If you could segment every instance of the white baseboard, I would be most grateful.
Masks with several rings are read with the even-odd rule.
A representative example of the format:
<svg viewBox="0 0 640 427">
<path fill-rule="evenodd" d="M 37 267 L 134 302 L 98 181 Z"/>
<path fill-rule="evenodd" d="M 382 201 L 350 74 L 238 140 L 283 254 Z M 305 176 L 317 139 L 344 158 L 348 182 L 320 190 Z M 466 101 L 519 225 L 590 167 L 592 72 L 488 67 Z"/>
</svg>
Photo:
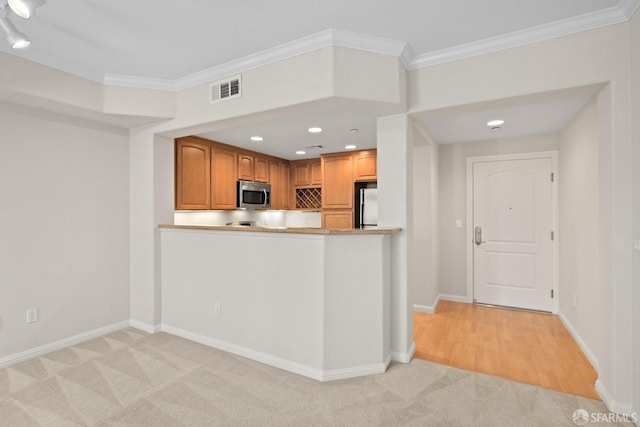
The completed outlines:
<svg viewBox="0 0 640 427">
<path fill-rule="evenodd" d="M 415 343 L 416 342 L 412 342 L 408 352 L 406 353 L 392 352 L 391 357 L 392 360 L 397 362 L 404 363 L 408 363 L 412 360 L 416 350 Z"/>
<path fill-rule="evenodd" d="M 323 377 L 322 381 L 331 381 L 378 374 L 385 373 L 391 361 L 391 355 L 389 355 L 383 363 L 359 367 L 335 370 L 325 371 L 323 373 Z"/>
<path fill-rule="evenodd" d="M 160 325 L 152 325 L 132 319 L 129 322 L 129 326 L 141 330 L 150 334 L 158 333 L 161 329 Z"/>
<path fill-rule="evenodd" d="M 67 347 L 113 332 L 127 328 L 130 324 L 129 320 L 99 328 L 79 334 L 38 347 L 34 348 L 15 354 L 4 357 L 0 359 L 0 368 L 1 368 L 49 353 Z"/>
<path fill-rule="evenodd" d="M 599 375 L 599 362 L 593 351 L 589 348 L 585 342 L 578 333 L 566 316 L 562 312 L 558 312 L 558 317 L 574 339 L 596 371 Z"/>
<path fill-rule="evenodd" d="M 595 384 L 595 389 L 598 394 L 609 410 L 610 411 L 617 414 L 632 414 L 634 413 L 630 404 L 622 404 L 614 400 L 609 392 L 600 380 L 598 379 Z"/>
<path fill-rule="evenodd" d="M 168 325 L 162 324 L 160 330 L 167 333 L 174 335 L 243 357 L 300 375 L 319 381 L 330 381 L 350 378 L 368 375 L 384 373 L 388 367 L 391 359 L 390 355 L 383 363 L 326 371 L 310 367 L 305 365 L 244 347 L 188 331 Z"/>
<path fill-rule="evenodd" d="M 448 294 L 439 294 L 438 299 L 441 300 L 454 302 L 469 303 L 473 303 L 472 299 L 469 298 L 465 296 L 461 296 Z"/>
<path fill-rule="evenodd" d="M 428 306 L 417 304 L 413 304 L 414 312 L 418 312 L 422 313 L 431 314 L 435 313 L 438 304 L 440 300 L 440 295 L 438 295 L 435 300 L 433 304 L 434 305 Z"/>
</svg>

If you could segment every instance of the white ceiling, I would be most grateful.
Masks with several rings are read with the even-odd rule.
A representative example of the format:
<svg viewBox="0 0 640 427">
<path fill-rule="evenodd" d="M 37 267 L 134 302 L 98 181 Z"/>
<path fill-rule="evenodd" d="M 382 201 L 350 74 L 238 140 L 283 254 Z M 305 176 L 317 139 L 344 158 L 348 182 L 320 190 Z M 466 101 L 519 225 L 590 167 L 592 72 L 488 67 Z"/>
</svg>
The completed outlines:
<svg viewBox="0 0 640 427">
<path fill-rule="evenodd" d="M 28 22 L 11 16 L 18 29 L 28 35 L 33 43 L 27 50 L 13 50 L 0 41 L 0 50 L 86 78 L 101 82 L 122 79 L 140 82 L 161 83 L 169 87 L 192 76 L 275 49 L 284 44 L 317 35 L 330 29 L 387 40 L 389 45 L 400 46 L 403 62 L 410 69 L 455 57 L 462 51 L 467 56 L 501 48 L 501 41 L 518 39 L 521 43 L 622 21 L 634 11 L 640 0 L 513 0 L 401 0 L 394 2 L 386 0 L 180 0 L 48 0 Z M 306 110 L 288 110 L 286 114 L 249 118 L 202 134 L 210 138 L 288 158 L 295 158 L 294 150 L 321 143 L 329 151 L 340 151 L 346 142 L 354 141 L 360 148 L 375 146 L 375 109 L 338 110 L 325 106 Z M 486 117 L 503 116 L 508 121 L 500 132 L 502 136 L 555 132 L 571 118 L 592 94 L 569 94 L 565 100 L 519 100 L 518 105 L 479 105 L 468 111 L 444 111 L 418 117 L 439 142 L 446 143 L 486 139 Z M 322 135 L 308 135 L 305 130 L 311 123 L 326 128 Z M 261 146 L 246 140 L 253 134 L 260 134 L 266 138 Z M 353 128 L 359 129 L 358 133 L 349 132 Z"/>
<path fill-rule="evenodd" d="M 99 81 L 107 74 L 174 80 L 332 28 L 406 42 L 414 57 L 596 12 L 620 10 L 629 0 L 458 0 L 454 1 L 434 0 L 244 0 L 142 0 L 128 1 L 106 0 L 48 0 L 30 21 L 12 19 L 16 26 L 31 38 L 33 45 L 26 50 L 16 51 L 1 43 L 1 50 Z"/>
</svg>

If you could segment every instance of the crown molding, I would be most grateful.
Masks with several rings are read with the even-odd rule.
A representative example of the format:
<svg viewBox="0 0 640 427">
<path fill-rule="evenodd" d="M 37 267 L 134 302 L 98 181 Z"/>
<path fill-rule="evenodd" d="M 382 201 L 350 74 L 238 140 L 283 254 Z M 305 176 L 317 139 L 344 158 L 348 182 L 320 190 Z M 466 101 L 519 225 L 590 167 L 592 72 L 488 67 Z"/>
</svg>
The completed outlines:
<svg viewBox="0 0 640 427">
<path fill-rule="evenodd" d="M 181 91 L 222 79 L 228 76 L 237 74 L 329 46 L 337 46 L 399 57 L 406 70 L 415 70 L 426 67 L 538 42 L 626 21 L 634 14 L 640 5 L 640 0 L 621 0 L 621 5 L 531 28 L 454 47 L 426 53 L 414 56 L 407 42 L 394 40 L 336 29 L 328 29 L 276 47 L 173 80 L 147 78 L 105 73 L 103 83 L 109 85 L 167 91 Z"/>
<path fill-rule="evenodd" d="M 622 11 L 628 20 L 629 19 L 630 19 L 636 11 L 640 5 L 640 0 L 622 0 L 620 5 L 619 6 Z"/>
<path fill-rule="evenodd" d="M 225 78 L 230 75 L 239 74 L 246 71 L 290 58 L 329 46 L 338 46 L 400 57 L 406 68 L 411 61 L 411 54 L 406 42 L 397 41 L 373 36 L 334 29 L 328 29 L 321 32 L 250 55 L 230 62 L 179 78 L 174 81 L 113 74 L 106 74 L 104 78 L 104 84 L 122 86 L 169 91 L 180 91 Z"/>
<path fill-rule="evenodd" d="M 176 82 L 172 80 L 148 78 L 116 74 L 105 74 L 102 82 L 106 85 L 128 87 L 142 89 L 146 89 L 168 91 L 176 91 Z"/>
<path fill-rule="evenodd" d="M 407 69 L 414 70 L 429 66 L 450 62 L 497 51 L 543 41 L 605 26 L 627 21 L 640 4 L 640 0 L 623 0 L 621 5 L 531 28 L 499 36 L 415 56 Z"/>
</svg>

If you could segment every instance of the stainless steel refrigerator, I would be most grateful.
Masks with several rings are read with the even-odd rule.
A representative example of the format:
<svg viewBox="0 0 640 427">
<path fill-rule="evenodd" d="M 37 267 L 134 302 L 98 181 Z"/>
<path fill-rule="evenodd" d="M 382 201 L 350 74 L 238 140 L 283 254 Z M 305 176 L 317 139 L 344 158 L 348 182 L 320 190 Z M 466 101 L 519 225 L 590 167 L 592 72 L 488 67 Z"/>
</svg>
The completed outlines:
<svg viewBox="0 0 640 427">
<path fill-rule="evenodd" d="M 373 227 L 377 226 L 378 220 L 378 197 L 377 188 L 361 188 L 360 191 L 359 221 L 360 227 L 363 228 Z"/>
</svg>

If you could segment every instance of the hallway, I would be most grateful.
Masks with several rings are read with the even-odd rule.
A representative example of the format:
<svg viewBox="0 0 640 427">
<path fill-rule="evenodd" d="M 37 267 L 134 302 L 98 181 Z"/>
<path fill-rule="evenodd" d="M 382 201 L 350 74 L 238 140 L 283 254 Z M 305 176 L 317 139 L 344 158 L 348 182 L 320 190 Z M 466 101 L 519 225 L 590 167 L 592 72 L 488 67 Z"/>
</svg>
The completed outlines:
<svg viewBox="0 0 640 427">
<path fill-rule="evenodd" d="M 482 306 L 472 304 L 440 301 L 434 314 L 414 313 L 414 337 L 416 348 L 415 357 L 459 368 L 483 373 L 594 399 L 600 399 L 594 389 L 597 373 L 560 320 L 556 315 Z"/>
</svg>

